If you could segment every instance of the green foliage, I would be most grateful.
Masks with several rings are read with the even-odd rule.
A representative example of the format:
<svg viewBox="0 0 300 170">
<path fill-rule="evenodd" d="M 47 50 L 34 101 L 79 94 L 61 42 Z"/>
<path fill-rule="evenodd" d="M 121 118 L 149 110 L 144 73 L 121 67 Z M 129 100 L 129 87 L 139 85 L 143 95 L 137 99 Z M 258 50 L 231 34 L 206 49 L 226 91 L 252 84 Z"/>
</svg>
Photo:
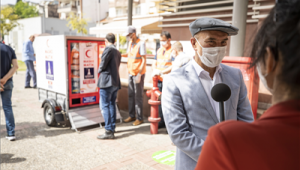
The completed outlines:
<svg viewBox="0 0 300 170">
<path fill-rule="evenodd" d="M 19 60 L 18 61 L 18 68 L 19 66 L 18 71 L 26 71 L 27 68 L 25 63 L 23 61 Z"/>
<path fill-rule="evenodd" d="M 125 45 L 127 41 L 125 36 L 123 36 L 119 35 L 120 45 Z"/>
<path fill-rule="evenodd" d="M 147 54 L 152 54 L 152 51 L 148 50 L 146 50 Z"/>
<path fill-rule="evenodd" d="M 77 33 L 87 34 L 87 30 L 86 27 L 88 24 L 87 25 L 87 20 L 84 19 L 79 17 L 80 16 L 76 16 L 74 13 L 70 13 L 69 17 L 66 19 L 69 21 L 67 25 L 67 26 L 73 30 L 77 30 Z"/>
<path fill-rule="evenodd" d="M 126 54 L 127 52 L 127 50 L 125 49 L 119 49 L 120 53 L 122 54 Z"/>
<path fill-rule="evenodd" d="M 21 19 L 25 18 L 29 18 L 39 16 L 39 14 L 37 8 L 34 6 L 30 6 L 29 3 L 21 1 L 18 1 L 15 6 L 14 9 L 14 13 Z"/>
<path fill-rule="evenodd" d="M 12 7 L 8 6 L 1 9 L 1 19 L 0 30 L 3 36 L 4 35 L 8 35 L 9 32 L 15 27 L 19 25 L 18 21 L 17 23 L 18 16 L 12 12 L 14 12 L 14 11 Z"/>
</svg>

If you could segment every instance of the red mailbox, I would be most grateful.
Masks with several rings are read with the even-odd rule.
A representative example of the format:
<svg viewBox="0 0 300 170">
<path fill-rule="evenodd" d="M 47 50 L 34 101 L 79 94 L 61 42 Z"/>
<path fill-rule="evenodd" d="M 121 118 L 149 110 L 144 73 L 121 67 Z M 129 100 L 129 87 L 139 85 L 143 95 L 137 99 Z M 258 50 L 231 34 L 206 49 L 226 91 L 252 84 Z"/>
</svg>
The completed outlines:
<svg viewBox="0 0 300 170">
<path fill-rule="evenodd" d="M 224 64 L 240 69 L 243 75 L 244 81 L 246 85 L 248 93 L 248 97 L 251 105 L 254 117 L 255 120 L 257 115 L 258 99 L 259 79 L 257 72 L 255 68 L 248 69 L 249 65 L 250 61 L 251 63 L 251 58 L 249 57 L 225 57 L 222 62 Z"/>
</svg>

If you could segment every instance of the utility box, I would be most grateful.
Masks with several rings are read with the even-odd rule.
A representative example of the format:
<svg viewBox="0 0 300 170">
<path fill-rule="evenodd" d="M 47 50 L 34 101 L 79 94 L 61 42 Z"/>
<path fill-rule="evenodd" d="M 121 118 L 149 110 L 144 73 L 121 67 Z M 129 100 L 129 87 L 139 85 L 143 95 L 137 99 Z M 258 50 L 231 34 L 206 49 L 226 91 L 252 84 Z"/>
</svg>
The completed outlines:
<svg viewBox="0 0 300 170">
<path fill-rule="evenodd" d="M 259 92 L 258 94 L 259 86 L 259 77 L 255 68 L 248 69 L 250 65 L 251 61 L 251 58 L 249 57 L 225 57 L 222 61 L 223 64 L 237 68 L 239 68 L 241 71 L 243 75 L 244 81 L 246 85 L 248 94 L 248 96 L 252 109 L 254 118 L 255 120 L 257 116 L 258 98 Z"/>
</svg>

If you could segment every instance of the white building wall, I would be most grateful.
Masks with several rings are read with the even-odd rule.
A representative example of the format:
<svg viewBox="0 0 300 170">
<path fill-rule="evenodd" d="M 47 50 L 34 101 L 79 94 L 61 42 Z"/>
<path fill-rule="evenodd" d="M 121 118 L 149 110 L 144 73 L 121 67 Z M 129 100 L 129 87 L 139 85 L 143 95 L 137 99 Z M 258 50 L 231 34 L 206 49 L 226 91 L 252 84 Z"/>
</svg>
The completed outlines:
<svg viewBox="0 0 300 170">
<path fill-rule="evenodd" d="M 64 35 L 83 36 L 80 34 L 78 34 L 76 30 L 72 30 L 68 27 L 67 26 L 68 21 L 55 18 L 51 18 L 33 17 L 35 18 L 22 19 L 17 21 L 21 24 L 20 25 L 12 30 L 9 35 L 8 38 L 9 43 L 15 48 L 17 54 L 18 53 L 22 53 L 22 43 L 28 39 L 30 35 L 46 33 L 53 35 Z M 94 27 L 97 25 L 93 23 L 89 23 L 86 28 L 88 31 L 90 27 Z M 96 36 L 94 35 L 83 35 L 86 36 Z M 36 46 L 35 42 L 34 44 L 34 48 Z"/>
<path fill-rule="evenodd" d="M 114 6 L 113 8 L 109 8 L 109 17 L 113 18 L 116 17 L 116 9 Z"/>
<path fill-rule="evenodd" d="M 41 34 L 42 32 L 41 21 L 41 17 L 33 17 L 35 18 L 31 18 L 18 20 L 19 26 L 14 28 L 10 33 L 8 37 L 8 43 L 15 48 L 17 53 L 21 53 L 22 51 L 23 42 L 28 39 L 30 35 L 37 34 Z"/>
<path fill-rule="evenodd" d="M 142 3 L 138 6 L 140 6 L 140 13 L 141 11 L 140 15 L 148 15 L 149 13 L 150 6 L 149 5 L 151 4 L 147 3 Z"/>
<path fill-rule="evenodd" d="M 105 18 L 107 13 L 108 13 L 109 9 L 109 1 L 105 0 L 101 0 L 99 4 L 99 0 L 85 0 L 87 1 L 83 1 L 83 17 L 89 20 L 87 21 L 90 22 L 94 23 L 97 21 L 99 21 Z"/>
</svg>

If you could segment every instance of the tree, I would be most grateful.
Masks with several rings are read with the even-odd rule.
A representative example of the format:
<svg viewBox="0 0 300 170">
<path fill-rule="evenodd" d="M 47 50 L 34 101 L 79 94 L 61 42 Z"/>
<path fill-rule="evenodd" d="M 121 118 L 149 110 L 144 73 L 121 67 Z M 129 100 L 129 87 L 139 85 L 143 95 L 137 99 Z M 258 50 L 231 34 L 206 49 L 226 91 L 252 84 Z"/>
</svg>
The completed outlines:
<svg viewBox="0 0 300 170">
<path fill-rule="evenodd" d="M 18 21 L 17 23 L 18 16 L 12 12 L 14 12 L 14 11 L 12 7 L 8 6 L 1 9 L 1 17 L 0 30 L 3 36 L 8 34 L 13 28 L 19 25 Z"/>
<path fill-rule="evenodd" d="M 121 45 L 125 45 L 127 41 L 126 37 L 124 36 L 119 35 L 119 41 Z"/>
<path fill-rule="evenodd" d="M 27 18 L 29 18 L 39 16 L 39 14 L 37 8 L 34 6 L 29 5 L 29 3 L 28 2 L 24 2 L 20 0 L 20 1 L 17 2 L 14 8 L 14 13 L 19 16 L 20 19 Z"/>
<path fill-rule="evenodd" d="M 67 25 L 67 26 L 73 30 L 77 30 L 77 33 L 87 34 L 87 30 L 86 27 L 88 24 L 87 25 L 87 20 L 80 18 L 82 17 L 77 16 L 73 13 L 70 13 L 69 17 L 66 19 L 69 21 Z"/>
</svg>

